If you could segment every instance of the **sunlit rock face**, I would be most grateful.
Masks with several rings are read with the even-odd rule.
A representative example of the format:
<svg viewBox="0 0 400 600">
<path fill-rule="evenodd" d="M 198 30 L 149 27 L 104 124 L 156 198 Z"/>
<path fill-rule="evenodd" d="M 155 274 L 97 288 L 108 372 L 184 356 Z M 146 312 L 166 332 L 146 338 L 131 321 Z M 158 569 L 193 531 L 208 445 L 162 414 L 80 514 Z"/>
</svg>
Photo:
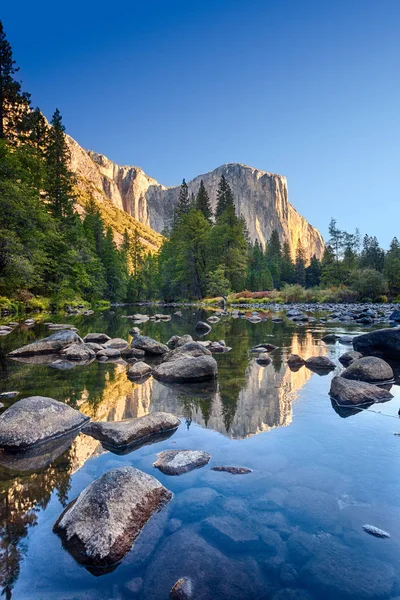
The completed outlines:
<svg viewBox="0 0 400 600">
<path fill-rule="evenodd" d="M 314 254 L 319 258 L 323 256 L 324 244 L 321 234 L 302 217 L 288 201 L 287 181 L 285 177 L 260 170 L 238 163 L 231 163 L 219 167 L 213 171 L 199 176 L 188 182 L 189 193 L 197 194 L 202 178 L 209 193 L 214 209 L 216 204 L 216 196 L 219 180 L 223 174 L 231 186 L 235 199 L 237 214 L 244 216 L 252 241 L 258 240 L 264 246 L 274 229 L 278 230 L 282 242 L 288 241 L 294 257 L 299 237 L 308 259 Z M 166 187 L 144 173 L 141 168 L 133 166 L 118 166 L 103 155 L 82 149 L 75 140 L 67 136 L 67 140 L 71 155 L 71 167 L 78 176 L 78 181 L 99 200 L 107 198 L 117 207 L 159 233 L 171 223 L 174 207 L 178 198 L 180 186 Z"/>
</svg>

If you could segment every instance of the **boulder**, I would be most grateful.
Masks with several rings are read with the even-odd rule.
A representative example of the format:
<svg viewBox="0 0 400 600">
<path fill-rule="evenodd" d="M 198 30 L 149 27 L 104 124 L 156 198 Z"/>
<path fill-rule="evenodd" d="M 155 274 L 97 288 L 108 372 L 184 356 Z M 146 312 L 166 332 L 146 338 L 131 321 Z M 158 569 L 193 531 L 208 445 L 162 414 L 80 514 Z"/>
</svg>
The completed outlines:
<svg viewBox="0 0 400 600">
<path fill-rule="evenodd" d="M 125 340 L 121 338 L 112 338 L 105 343 L 105 347 L 108 348 L 120 349 L 119 350 L 126 348 L 128 346 L 128 342 Z"/>
<path fill-rule="evenodd" d="M 271 363 L 272 362 L 270 357 L 267 352 L 263 352 L 259 354 L 256 360 L 257 363 L 265 366 Z"/>
<path fill-rule="evenodd" d="M 303 358 L 296 354 L 290 354 L 287 359 L 287 363 L 289 367 L 299 367 L 305 364 L 305 360 Z"/>
<path fill-rule="evenodd" d="M 362 358 L 362 354 L 358 352 L 354 351 L 348 351 L 339 357 L 339 361 L 345 366 L 347 366 L 353 362 L 355 360 Z"/>
<path fill-rule="evenodd" d="M 271 352 L 279 348 L 277 346 L 266 342 L 266 343 L 259 344 L 255 346 L 251 349 L 251 352 L 256 352 L 254 353 L 261 352 Z"/>
<path fill-rule="evenodd" d="M 104 348 L 104 349 L 98 352 L 97 351 L 96 358 L 99 360 L 105 360 L 118 358 L 122 355 L 121 354 L 119 349 L 109 348 Z"/>
<path fill-rule="evenodd" d="M 258 316 L 254 315 L 247 319 L 248 322 L 255 324 L 260 323 L 262 320 L 263 319 Z"/>
<path fill-rule="evenodd" d="M 142 440 L 151 436 L 159 434 L 176 429 L 180 425 L 180 420 L 170 413 L 158 412 L 154 412 L 142 417 L 110 422 L 90 422 L 84 429 L 84 433 L 89 435 L 100 441 L 112 446 L 126 446 Z"/>
<path fill-rule="evenodd" d="M 381 329 L 357 336 L 353 340 L 353 349 L 365 355 L 371 355 L 386 356 L 396 358 L 400 358 L 400 327 L 395 328 Z"/>
<path fill-rule="evenodd" d="M 92 349 L 84 344 L 72 344 L 64 348 L 61 352 L 62 356 L 67 360 L 80 361 L 87 361 L 95 358 L 96 354 Z"/>
<path fill-rule="evenodd" d="M 101 344 L 93 342 L 85 342 L 85 346 L 88 348 L 89 348 L 95 352 L 95 354 L 104 349 L 104 348 L 103 344 Z"/>
<path fill-rule="evenodd" d="M 199 331 L 203 333 L 208 333 L 210 332 L 212 328 L 211 327 L 208 323 L 202 321 L 198 321 L 196 324 L 195 329 L 197 331 Z"/>
<path fill-rule="evenodd" d="M 129 330 L 129 334 L 133 336 L 142 334 L 141 333 L 141 330 L 137 327 L 135 326 Z"/>
<path fill-rule="evenodd" d="M 131 348 L 134 348 L 142 350 L 147 354 L 158 355 L 164 354 L 169 351 L 169 347 L 147 336 L 140 335 L 136 335 L 132 340 L 131 344 Z"/>
<path fill-rule="evenodd" d="M 179 475 L 203 466 L 207 464 L 211 457 L 207 452 L 191 450 L 167 450 L 157 454 L 157 459 L 152 465 L 164 473 L 170 475 Z"/>
<path fill-rule="evenodd" d="M 381 382 L 393 380 L 394 374 L 391 366 L 382 359 L 377 357 L 371 357 L 363 357 L 353 361 L 345 370 L 341 375 L 343 377 L 347 379 L 369 382 L 371 383 L 376 382 Z"/>
<path fill-rule="evenodd" d="M 187 343 L 193 342 L 193 339 L 191 335 L 187 334 L 180 336 L 176 335 L 171 337 L 167 342 L 167 346 L 172 350 L 182 346 L 186 344 Z"/>
<path fill-rule="evenodd" d="M 219 517 L 220 516 L 209 517 L 202 521 L 201 526 L 201 530 L 205 537 L 224 550 L 228 545 L 231 551 L 249 552 L 254 551 L 261 550 L 263 546 L 263 542 L 258 532 L 238 518 L 233 516 L 228 515 Z"/>
<path fill-rule="evenodd" d="M 138 361 L 132 366 L 128 369 L 128 377 L 131 379 L 135 379 L 143 377 L 152 373 L 152 369 L 149 365 L 142 361 Z"/>
<path fill-rule="evenodd" d="M 360 381 L 349 380 L 342 377 L 336 376 L 331 380 L 330 396 L 336 400 L 340 405 L 352 405 L 369 404 L 376 402 L 385 401 L 393 397 L 391 393 L 385 389 L 372 384 Z"/>
<path fill-rule="evenodd" d="M 215 360 L 212 356 L 198 356 L 184 355 L 164 363 L 156 367 L 153 373 L 154 377 L 162 381 L 169 382 L 192 382 L 203 381 L 217 377 L 217 364 Z"/>
<path fill-rule="evenodd" d="M 329 333 L 322 337 L 321 340 L 327 343 L 335 343 L 339 336 L 338 335 L 333 333 Z"/>
<path fill-rule="evenodd" d="M 212 342 L 208 347 L 211 353 L 224 353 L 229 352 L 232 348 L 220 343 L 221 342 Z"/>
<path fill-rule="evenodd" d="M 400 310 L 395 310 L 390 314 L 389 319 L 391 321 L 399 322 L 400 320 Z"/>
<path fill-rule="evenodd" d="M 22 450 L 57 437 L 64 435 L 80 428 L 90 419 L 78 411 L 63 403 L 50 398 L 39 396 L 33 396 L 17 401 L 0 415 L 0 447 L 9 450 Z"/>
<path fill-rule="evenodd" d="M 94 481 L 81 492 L 79 496 L 68 505 L 56 522 L 53 529 L 61 538 L 65 547 L 79 563 L 87 566 L 102 567 L 113 565 L 122 559 L 130 549 L 133 543 L 152 514 L 160 510 L 172 497 L 172 493 L 168 490 L 155 478 L 133 467 L 126 466 L 110 470 Z"/>
<path fill-rule="evenodd" d="M 69 330 L 62 330 L 56 332 L 45 338 L 24 346 L 9 353 L 11 357 L 40 355 L 47 354 L 55 354 L 59 352 L 68 345 L 75 344 L 81 344 L 83 342 L 79 335 L 73 331 Z"/>
<path fill-rule="evenodd" d="M 319 371 L 319 370 L 323 371 L 327 371 L 332 370 L 336 368 L 335 364 L 328 358 L 330 357 L 322 356 L 309 357 L 305 362 L 305 366 L 311 370 Z"/>
<path fill-rule="evenodd" d="M 170 592 L 170 596 L 171 600 L 190 600 L 193 596 L 193 584 L 191 579 L 187 577 L 183 577 L 185 578 L 181 578 L 175 583 Z"/>
<path fill-rule="evenodd" d="M 206 347 L 203 343 L 192 341 L 177 347 L 163 356 L 162 363 L 169 362 L 179 359 L 183 357 L 190 357 L 211 356 L 211 351 L 207 348 L 212 345 L 208 343 Z"/>
<path fill-rule="evenodd" d="M 88 333 L 83 339 L 84 342 L 92 342 L 100 344 L 104 344 L 110 340 L 109 336 L 103 333 Z"/>
<path fill-rule="evenodd" d="M 0 400 L 5 399 L 11 399 L 16 397 L 20 393 L 17 391 L 10 391 L 8 392 L 4 392 L 0 393 Z"/>
<path fill-rule="evenodd" d="M 211 470 L 222 472 L 226 472 L 235 475 L 248 474 L 252 472 L 252 470 L 244 467 L 226 466 L 213 466 Z"/>
<path fill-rule="evenodd" d="M 142 358 L 146 355 L 145 354 L 144 350 L 142 350 L 135 348 L 131 348 L 127 347 L 129 348 L 125 348 L 120 351 L 121 356 L 125 359 L 129 359 L 134 358 L 138 359 Z"/>
</svg>

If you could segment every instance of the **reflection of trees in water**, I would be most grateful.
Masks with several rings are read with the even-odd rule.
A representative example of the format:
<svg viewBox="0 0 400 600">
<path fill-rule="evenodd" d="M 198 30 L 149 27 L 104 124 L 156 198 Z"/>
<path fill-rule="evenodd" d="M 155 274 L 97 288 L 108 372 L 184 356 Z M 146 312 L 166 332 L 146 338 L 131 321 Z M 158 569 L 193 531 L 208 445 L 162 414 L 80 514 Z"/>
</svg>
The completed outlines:
<svg viewBox="0 0 400 600">
<path fill-rule="evenodd" d="M 23 541 L 27 536 L 30 527 L 34 527 L 37 523 L 39 510 L 47 507 L 54 489 L 62 506 L 66 506 L 70 484 L 71 463 L 70 456 L 72 451 L 68 450 L 51 465 L 44 469 L 32 473 L 12 472 L 0 466 L 0 490 L 1 494 L 0 507 L 0 586 L 2 590 L 2 594 L 8 600 L 12 599 L 12 589 L 19 576 L 21 562 L 26 551 Z"/>
</svg>

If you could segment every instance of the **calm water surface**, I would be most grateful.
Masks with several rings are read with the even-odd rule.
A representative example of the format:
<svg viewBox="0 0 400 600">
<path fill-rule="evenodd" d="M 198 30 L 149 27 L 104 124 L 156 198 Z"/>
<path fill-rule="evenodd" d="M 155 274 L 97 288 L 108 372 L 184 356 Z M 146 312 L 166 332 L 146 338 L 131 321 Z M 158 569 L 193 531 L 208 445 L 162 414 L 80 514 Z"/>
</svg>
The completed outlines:
<svg viewBox="0 0 400 600">
<path fill-rule="evenodd" d="M 20 398 L 36 394 L 63 400 L 96 420 L 120 420 L 160 410 L 176 413 L 183 421 L 175 434 L 168 439 L 121 456 L 104 450 L 99 442 L 82 433 L 52 454 L 32 461 L 9 461 L 0 454 L 0 586 L 4 598 L 19 600 L 106 600 L 113 599 L 168 600 L 169 590 L 179 577 L 191 576 L 195 583 L 195 599 L 267 599 L 286 600 L 390 598 L 400 597 L 400 473 L 399 458 L 400 438 L 392 435 L 400 430 L 398 385 L 392 386 L 393 400 L 360 411 L 337 408 L 328 396 L 331 375 L 319 376 L 303 367 L 294 373 L 286 366 L 287 353 L 329 355 L 335 362 L 350 346 L 321 343 L 320 338 L 335 327 L 314 323 L 306 326 L 268 321 L 256 324 L 226 316 L 216 325 L 206 339 L 223 340 L 234 349 L 225 355 L 214 355 L 219 367 L 218 386 L 175 387 L 162 385 L 151 378 L 141 384 L 129 382 L 124 365 L 94 362 L 86 366 L 28 364 L 7 359 L 8 351 L 49 334 L 43 322 L 30 329 L 23 326 L 0 340 L 0 391 L 19 390 Z M 130 464 L 156 477 L 175 494 L 171 503 L 147 524 L 128 555 L 112 572 L 97 577 L 73 560 L 51 528 L 67 503 L 92 481 L 108 469 Z M 213 456 L 208 466 L 177 477 L 166 476 L 151 466 L 157 453 L 165 449 L 202 449 Z M 121 318 L 127 308 L 85 317 L 59 317 L 58 322 L 74 323 L 82 336 L 89 332 L 106 332 L 109 336 L 128 338 L 132 322 Z M 146 322 L 141 331 L 164 342 L 173 334 L 194 333 L 195 322 L 210 315 L 203 311 L 190 310 L 166 323 Z M 267 341 L 278 346 L 268 367 L 259 366 L 248 350 L 256 344 Z M 212 465 L 248 466 L 254 472 L 239 477 L 209 470 Z M 389 531 L 391 539 L 379 539 L 364 533 L 362 526 L 368 523 Z M 362 331 L 340 326 L 335 332 Z"/>
</svg>

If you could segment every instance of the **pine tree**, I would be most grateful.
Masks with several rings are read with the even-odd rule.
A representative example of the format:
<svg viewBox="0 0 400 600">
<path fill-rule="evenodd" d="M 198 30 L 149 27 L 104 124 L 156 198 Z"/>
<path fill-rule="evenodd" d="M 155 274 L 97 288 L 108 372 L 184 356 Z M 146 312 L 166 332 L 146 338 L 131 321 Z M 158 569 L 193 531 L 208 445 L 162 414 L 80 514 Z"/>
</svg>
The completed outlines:
<svg viewBox="0 0 400 600">
<path fill-rule="evenodd" d="M 217 221 L 228 208 L 232 214 L 236 214 L 235 210 L 234 199 L 231 189 L 224 175 L 222 175 L 218 186 L 217 195 L 217 205 L 215 214 Z"/>
<path fill-rule="evenodd" d="M 210 224 L 212 220 L 212 212 L 210 200 L 209 195 L 204 185 L 203 179 L 201 180 L 199 190 L 197 194 L 195 202 L 195 209 L 201 211 L 203 215 Z"/>
<path fill-rule="evenodd" d="M 60 112 L 57 108 L 51 120 L 51 127 L 48 134 L 48 142 L 45 155 L 47 176 L 46 177 L 46 186 L 47 200 L 51 213 L 58 219 L 71 216 L 73 212 L 73 202 L 74 196 L 73 192 L 74 178 L 73 174 L 69 169 L 68 164 L 70 156 L 64 133 L 65 129 Z"/>
<path fill-rule="evenodd" d="M 305 269 L 306 273 L 306 287 L 308 288 L 317 286 L 320 284 L 321 270 L 321 264 L 314 254 L 310 262 L 309 266 Z"/>
<path fill-rule="evenodd" d="M 296 260 L 295 264 L 296 274 L 296 283 L 301 284 L 299 285 L 305 286 L 306 280 L 305 260 L 304 255 L 304 250 L 299 237 L 298 239 L 296 251 Z"/>
<path fill-rule="evenodd" d="M 394 237 L 390 245 L 390 248 L 385 257 L 384 267 L 383 272 L 387 280 L 390 295 L 394 297 L 400 295 L 400 244 L 397 238 L 398 237 Z"/>
<path fill-rule="evenodd" d="M 295 267 L 292 258 L 289 242 L 285 241 L 283 245 L 282 253 L 281 268 L 281 282 L 283 283 L 292 284 L 296 282 Z"/>
<path fill-rule="evenodd" d="M 29 108 L 30 98 L 29 94 L 21 91 L 21 84 L 14 77 L 19 70 L 13 58 L 12 49 L 6 38 L 2 22 L 0 20 L 0 139 L 6 139 L 9 141 L 15 141 L 19 125 L 23 116 Z"/>
<path fill-rule="evenodd" d="M 188 187 L 185 180 L 183 178 L 178 199 L 174 212 L 173 227 L 177 227 L 179 223 L 183 216 L 189 212 L 190 208 L 190 201 Z"/>
<path fill-rule="evenodd" d="M 279 289 L 281 282 L 282 250 L 278 231 L 274 229 L 271 234 L 271 236 L 267 244 L 266 252 L 266 256 L 267 266 L 272 276 L 274 285 L 274 286 Z"/>
</svg>

